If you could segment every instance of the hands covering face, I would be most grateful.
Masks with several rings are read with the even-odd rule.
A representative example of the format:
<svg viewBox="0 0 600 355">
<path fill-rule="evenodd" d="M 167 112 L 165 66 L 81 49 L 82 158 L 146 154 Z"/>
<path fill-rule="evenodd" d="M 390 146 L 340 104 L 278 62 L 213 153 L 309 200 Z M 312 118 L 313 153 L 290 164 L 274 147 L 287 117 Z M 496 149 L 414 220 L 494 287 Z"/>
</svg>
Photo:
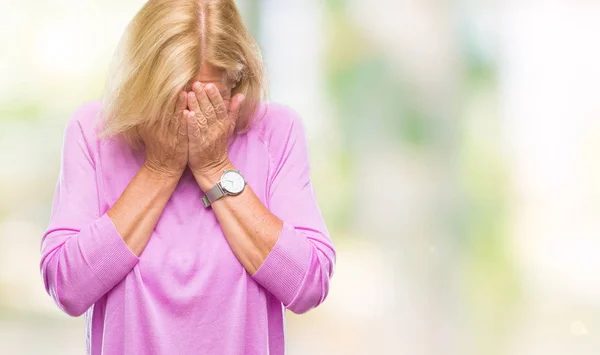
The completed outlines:
<svg viewBox="0 0 600 355">
<path fill-rule="evenodd" d="M 241 105 L 244 99 L 244 94 L 237 94 L 232 98 L 228 108 L 214 83 L 204 86 L 197 81 L 192 87 L 193 91 L 187 94 L 188 109 L 183 112 L 187 119 L 188 149 L 188 163 L 194 174 L 204 175 L 203 174 L 217 171 L 228 163 L 228 142 L 234 130 L 238 118 Z"/>
<path fill-rule="evenodd" d="M 155 127 L 147 127 L 140 130 L 140 135 L 146 147 L 146 167 L 158 172 L 174 176 L 180 175 L 188 164 L 194 175 L 207 175 L 216 173 L 228 164 L 228 142 L 234 130 L 244 96 L 243 94 L 236 94 L 227 105 L 216 86 L 212 83 L 205 86 L 197 82 L 193 84 L 191 92 L 181 92 L 177 100 L 173 117 L 166 130 Z"/>
</svg>

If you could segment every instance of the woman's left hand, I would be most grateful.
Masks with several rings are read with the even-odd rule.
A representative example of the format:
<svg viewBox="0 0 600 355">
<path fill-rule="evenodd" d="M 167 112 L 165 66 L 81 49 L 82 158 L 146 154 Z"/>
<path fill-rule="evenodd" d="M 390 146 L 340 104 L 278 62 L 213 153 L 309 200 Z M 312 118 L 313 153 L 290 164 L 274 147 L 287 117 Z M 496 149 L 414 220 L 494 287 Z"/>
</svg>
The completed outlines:
<svg viewBox="0 0 600 355">
<path fill-rule="evenodd" d="M 190 111 L 188 114 L 189 166 L 195 176 L 208 176 L 220 174 L 224 167 L 229 166 L 228 147 L 229 139 L 233 133 L 244 95 L 239 93 L 233 97 L 228 109 L 215 84 L 209 84 L 204 87 L 199 83 L 194 83 L 192 92 L 188 92 L 188 107 Z"/>
</svg>

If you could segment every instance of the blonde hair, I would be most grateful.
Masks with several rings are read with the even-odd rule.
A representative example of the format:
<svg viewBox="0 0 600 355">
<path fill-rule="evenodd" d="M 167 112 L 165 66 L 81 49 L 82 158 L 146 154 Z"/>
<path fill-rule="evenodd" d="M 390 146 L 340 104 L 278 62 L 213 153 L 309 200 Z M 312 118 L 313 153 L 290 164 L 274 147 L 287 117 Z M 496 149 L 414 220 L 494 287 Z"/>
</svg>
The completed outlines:
<svg viewBox="0 0 600 355">
<path fill-rule="evenodd" d="M 177 96 L 199 74 L 201 66 L 208 64 L 224 71 L 226 81 L 234 86 L 231 94 L 243 93 L 245 97 L 237 128 L 238 132 L 248 129 L 251 117 L 266 94 L 263 63 L 259 47 L 245 26 L 233 0 L 149 0 L 129 24 L 120 42 L 114 57 L 103 103 L 103 135 L 108 136 L 123 134 L 132 145 L 139 141 L 137 127 L 156 124 L 165 127 L 173 112 Z"/>
</svg>

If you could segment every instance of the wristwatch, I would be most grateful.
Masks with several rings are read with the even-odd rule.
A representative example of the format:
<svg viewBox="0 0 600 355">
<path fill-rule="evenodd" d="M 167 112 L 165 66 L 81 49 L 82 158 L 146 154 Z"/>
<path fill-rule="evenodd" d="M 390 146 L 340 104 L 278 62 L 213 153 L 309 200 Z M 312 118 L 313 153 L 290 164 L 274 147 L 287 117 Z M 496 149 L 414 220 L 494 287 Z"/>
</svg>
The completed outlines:
<svg viewBox="0 0 600 355">
<path fill-rule="evenodd" d="M 213 188 L 209 189 L 202 198 L 205 207 L 209 207 L 213 202 L 227 195 L 237 195 L 241 193 L 244 189 L 246 185 L 246 181 L 240 172 L 236 170 L 225 170 L 221 176 L 220 180 L 216 184 Z"/>
</svg>

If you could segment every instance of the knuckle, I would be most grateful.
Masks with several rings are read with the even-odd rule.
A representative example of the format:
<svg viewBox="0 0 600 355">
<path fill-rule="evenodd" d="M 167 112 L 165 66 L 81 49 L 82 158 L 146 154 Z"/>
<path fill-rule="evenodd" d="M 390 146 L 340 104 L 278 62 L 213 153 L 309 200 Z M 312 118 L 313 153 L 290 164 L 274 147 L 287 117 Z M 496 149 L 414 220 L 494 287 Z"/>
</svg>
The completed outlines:
<svg viewBox="0 0 600 355">
<path fill-rule="evenodd" d="M 195 128 L 192 133 L 192 135 L 194 138 L 198 138 L 200 135 L 200 130 L 199 128 Z"/>
<path fill-rule="evenodd" d="M 224 104 L 220 103 L 222 104 L 217 105 L 216 110 L 217 114 L 222 115 L 228 114 Z"/>
<path fill-rule="evenodd" d="M 202 116 L 202 117 L 198 119 L 198 125 L 196 125 L 197 130 L 198 128 L 198 133 L 200 128 L 202 125 L 202 127 L 206 125 L 207 125 L 207 123 L 206 119 Z"/>
<path fill-rule="evenodd" d="M 214 113 L 214 108 L 212 106 L 208 106 L 207 104 L 203 110 L 204 113 L 208 115 L 213 115 Z"/>
</svg>

